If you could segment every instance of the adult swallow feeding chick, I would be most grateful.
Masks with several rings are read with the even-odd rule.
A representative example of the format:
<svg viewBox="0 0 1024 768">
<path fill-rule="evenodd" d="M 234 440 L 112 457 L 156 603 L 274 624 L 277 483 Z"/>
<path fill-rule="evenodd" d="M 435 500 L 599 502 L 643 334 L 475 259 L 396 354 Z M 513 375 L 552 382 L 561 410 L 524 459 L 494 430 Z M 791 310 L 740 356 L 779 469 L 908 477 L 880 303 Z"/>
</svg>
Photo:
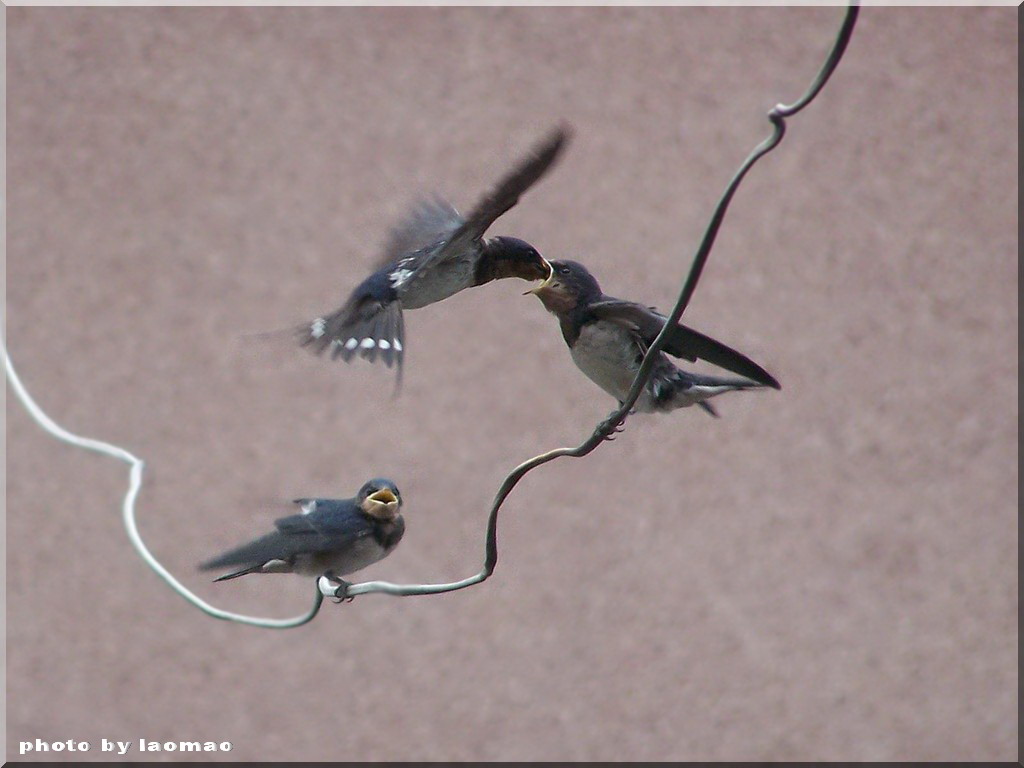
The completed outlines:
<svg viewBox="0 0 1024 768">
<path fill-rule="evenodd" d="M 252 573 L 294 573 L 306 576 L 325 576 L 339 584 L 345 583 L 340 577 L 362 569 L 384 558 L 396 547 L 404 534 L 405 524 L 401 514 L 402 498 L 396 485 L 390 480 L 379 478 L 366 482 L 354 498 L 341 500 L 312 498 L 294 500 L 303 513 L 278 519 L 275 524 L 277 530 L 222 554 L 200 565 L 202 571 L 229 567 L 238 568 L 214 580 L 221 581 Z"/>
<path fill-rule="evenodd" d="M 596 280 L 585 267 L 575 261 L 551 261 L 551 276 L 528 292 L 537 295 L 547 309 L 559 318 L 562 333 L 577 367 L 599 386 L 620 402 L 624 402 L 648 348 L 663 328 L 667 318 L 651 308 L 605 295 Z M 714 417 L 718 414 L 706 400 L 724 392 L 762 387 L 780 388 L 778 382 L 761 367 L 742 354 L 709 337 L 678 323 L 652 369 L 651 375 L 634 407 L 637 412 L 668 411 L 697 404 Z M 746 378 L 724 378 L 685 372 L 671 362 L 665 353 L 691 361 L 702 359 Z"/>
<path fill-rule="evenodd" d="M 404 349 L 403 309 L 417 309 L 442 300 L 468 288 L 511 276 L 534 281 L 550 275 L 550 265 L 533 246 L 517 238 L 504 236 L 483 239 L 486 231 L 494 221 L 517 203 L 521 195 L 543 176 L 558 157 L 570 135 L 566 126 L 553 130 L 481 200 L 466 219 L 449 203 L 439 198 L 423 202 L 393 230 L 380 268 L 357 286 L 343 306 L 331 314 L 316 318 L 298 329 L 300 343 L 319 353 L 329 349 L 332 357 L 349 361 L 356 353 L 372 362 L 380 355 L 389 368 L 395 362 L 400 376 Z"/>
</svg>

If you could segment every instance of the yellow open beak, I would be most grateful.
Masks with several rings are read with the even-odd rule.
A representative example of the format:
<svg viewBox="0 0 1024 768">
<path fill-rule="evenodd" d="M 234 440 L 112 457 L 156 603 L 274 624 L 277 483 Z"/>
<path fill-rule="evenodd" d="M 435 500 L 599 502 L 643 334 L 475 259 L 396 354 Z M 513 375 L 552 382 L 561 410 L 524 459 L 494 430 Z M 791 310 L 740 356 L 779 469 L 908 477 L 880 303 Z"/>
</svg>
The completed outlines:
<svg viewBox="0 0 1024 768">
<path fill-rule="evenodd" d="M 550 263 L 542 257 L 543 260 L 548 269 L 548 273 L 547 277 L 532 288 L 522 294 L 525 295 L 536 294 L 550 286 L 554 278 L 555 274 L 554 269 Z"/>
<path fill-rule="evenodd" d="M 398 500 L 395 494 L 389 489 L 385 488 L 374 493 L 369 496 L 369 500 L 387 504 L 395 503 Z"/>
</svg>

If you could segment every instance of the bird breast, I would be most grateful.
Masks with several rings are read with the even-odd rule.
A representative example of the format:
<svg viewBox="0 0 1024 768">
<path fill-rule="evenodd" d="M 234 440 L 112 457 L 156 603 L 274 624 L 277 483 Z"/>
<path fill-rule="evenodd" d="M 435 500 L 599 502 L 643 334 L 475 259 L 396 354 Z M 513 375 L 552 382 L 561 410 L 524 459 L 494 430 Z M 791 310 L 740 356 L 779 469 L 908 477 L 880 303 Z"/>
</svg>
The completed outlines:
<svg viewBox="0 0 1024 768">
<path fill-rule="evenodd" d="M 340 576 L 351 574 L 380 560 L 389 552 L 372 536 L 365 536 L 353 542 L 347 547 L 337 552 L 298 555 L 293 569 L 295 573 L 311 576 L 318 576 L 329 570 Z"/>
<path fill-rule="evenodd" d="M 626 397 L 639 366 L 638 359 L 640 351 L 632 335 L 628 330 L 614 324 L 599 320 L 583 326 L 575 343 L 571 349 L 571 356 L 579 369 L 606 392 L 621 401 Z"/>
<path fill-rule="evenodd" d="M 411 281 L 397 281 L 395 286 L 404 308 L 411 309 L 420 308 L 445 299 L 473 285 L 475 274 L 475 259 L 468 257 L 462 257 L 454 259 L 448 259 L 432 266 Z"/>
</svg>

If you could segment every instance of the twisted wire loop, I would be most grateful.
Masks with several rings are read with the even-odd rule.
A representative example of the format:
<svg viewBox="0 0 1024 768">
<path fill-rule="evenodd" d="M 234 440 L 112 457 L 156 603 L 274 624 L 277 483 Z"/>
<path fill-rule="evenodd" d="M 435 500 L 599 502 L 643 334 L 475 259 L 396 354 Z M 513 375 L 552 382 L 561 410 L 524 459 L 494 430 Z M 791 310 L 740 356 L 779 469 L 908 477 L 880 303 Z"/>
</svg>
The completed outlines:
<svg viewBox="0 0 1024 768">
<path fill-rule="evenodd" d="M 6 374 L 12 388 L 31 417 L 46 431 L 63 442 L 123 461 L 130 466 L 129 487 L 123 502 L 123 521 L 130 540 L 146 564 L 160 576 L 181 596 L 204 612 L 213 617 L 264 628 L 287 629 L 305 624 L 316 615 L 323 601 L 323 596 L 320 590 L 316 591 L 312 608 L 305 614 L 288 619 L 275 619 L 254 617 L 222 610 L 205 602 L 182 584 L 154 557 L 145 545 L 138 531 L 135 519 L 135 504 L 142 485 L 145 462 L 123 448 L 98 440 L 75 435 L 54 422 L 40 407 L 30 395 L 15 370 L 4 341 L 0 341 L 3 349 Z"/>
<path fill-rule="evenodd" d="M 125 449 L 105 442 L 72 434 L 53 421 L 32 399 L 15 371 L 4 341 L 0 341 L 3 350 L 6 373 L 12 388 L 30 415 L 44 430 L 65 443 L 115 458 L 130 465 L 129 487 L 123 502 L 123 520 L 129 539 L 145 563 L 185 600 L 212 617 L 263 628 L 286 629 L 303 625 L 317 616 L 325 596 L 346 600 L 365 594 L 380 593 L 398 596 L 428 595 L 457 591 L 480 583 L 492 576 L 498 561 L 497 528 L 498 513 L 509 494 L 528 472 L 560 457 L 584 457 L 605 441 L 624 423 L 648 380 L 657 356 L 666 344 L 669 331 L 679 321 L 693 294 L 729 204 L 739 184 L 756 161 L 779 144 L 785 132 L 785 118 L 794 115 L 812 102 L 835 70 L 849 42 L 859 11 L 857 2 L 848 7 L 842 27 L 825 63 L 807 92 L 791 105 L 777 105 L 768 114 L 774 132 L 750 154 L 731 181 L 717 206 L 696 254 L 685 284 L 663 329 L 649 347 L 628 395 L 619 408 L 597 426 L 589 437 L 577 447 L 554 449 L 523 462 L 505 477 L 492 503 L 486 532 L 484 564 L 480 572 L 461 581 L 433 584 L 399 584 L 377 581 L 338 585 L 323 577 L 317 579 L 313 605 L 305 614 L 286 619 L 261 618 L 222 610 L 204 601 L 179 582 L 147 549 L 138 531 L 135 519 L 135 503 L 141 489 L 145 462 Z"/>
<path fill-rule="evenodd" d="M 437 584 L 401 585 L 379 581 L 337 586 L 322 578 L 318 583 L 324 595 L 349 598 L 362 594 L 381 593 L 397 596 L 436 594 L 459 590 L 485 581 L 494 571 L 498 558 L 497 535 L 497 519 L 500 508 L 513 489 L 528 472 L 560 457 L 584 457 L 605 441 L 624 423 L 647 382 L 659 354 L 667 342 L 667 336 L 678 322 L 692 297 L 729 205 L 740 183 L 757 160 L 775 148 L 781 141 L 785 132 L 785 118 L 793 116 L 813 101 L 834 72 L 846 49 L 859 13 L 859 3 L 849 4 L 840 30 L 824 64 L 806 93 L 791 105 L 777 104 L 768 114 L 773 127 L 773 133 L 754 149 L 731 180 L 717 206 L 696 254 L 686 281 L 677 301 L 662 330 L 648 349 L 627 396 L 619 408 L 597 426 L 591 435 L 577 447 L 555 449 L 527 460 L 514 469 L 503 481 L 493 501 L 489 516 L 485 544 L 485 559 L 481 572 L 457 582 Z"/>
</svg>

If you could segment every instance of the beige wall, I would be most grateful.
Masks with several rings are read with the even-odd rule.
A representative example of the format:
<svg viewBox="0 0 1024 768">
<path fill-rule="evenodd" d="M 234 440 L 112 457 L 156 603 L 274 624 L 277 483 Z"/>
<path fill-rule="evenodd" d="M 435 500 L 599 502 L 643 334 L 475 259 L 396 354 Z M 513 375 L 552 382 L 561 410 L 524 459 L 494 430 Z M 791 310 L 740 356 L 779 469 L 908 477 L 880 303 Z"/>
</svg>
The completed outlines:
<svg viewBox="0 0 1024 768">
<path fill-rule="evenodd" d="M 125 467 L 52 441 L 8 397 L 8 626 L 9 758 L 23 739 L 91 739 L 121 739 L 232 741 L 231 759 L 668 759 L 1011 759 L 1016 747 L 1017 465 L 1016 13 L 1011 9 L 866 9 L 834 80 L 738 193 L 687 321 L 750 354 L 780 378 L 783 391 L 721 397 L 718 422 L 695 410 L 630 420 L 626 434 L 583 461 L 564 460 L 529 475 L 504 509 L 499 570 L 489 583 L 448 597 L 400 600 L 376 595 L 326 609 L 310 626 L 277 634 L 210 620 L 171 592 L 131 551 L 118 517 Z M 400 581 L 462 578 L 478 569 L 486 508 L 503 474 L 535 452 L 579 441 L 614 404 L 572 366 L 554 320 L 518 283 L 498 283 L 408 315 L 407 384 L 394 401 L 386 371 L 320 361 L 285 343 L 256 343 L 242 334 L 287 325 L 333 307 L 368 270 L 390 224 L 418 193 L 439 190 L 464 209 L 550 124 L 566 118 L 578 131 L 562 164 L 493 230 L 527 238 L 549 256 L 586 260 L 610 293 L 669 308 L 719 192 L 744 156 L 768 132 L 767 109 L 799 95 L 816 72 L 841 19 L 841 9 L 17 9 L 8 11 L 8 346 L 37 400 L 70 429 L 122 443 L 149 461 L 139 526 L 156 555 L 205 597 L 231 609 L 282 616 L 305 610 L 311 586 L 293 576 L 210 584 L 194 564 L 267 526 L 293 495 L 349 495 L 370 475 L 393 475 L 408 499 L 406 541 L 366 575 Z"/>
</svg>

